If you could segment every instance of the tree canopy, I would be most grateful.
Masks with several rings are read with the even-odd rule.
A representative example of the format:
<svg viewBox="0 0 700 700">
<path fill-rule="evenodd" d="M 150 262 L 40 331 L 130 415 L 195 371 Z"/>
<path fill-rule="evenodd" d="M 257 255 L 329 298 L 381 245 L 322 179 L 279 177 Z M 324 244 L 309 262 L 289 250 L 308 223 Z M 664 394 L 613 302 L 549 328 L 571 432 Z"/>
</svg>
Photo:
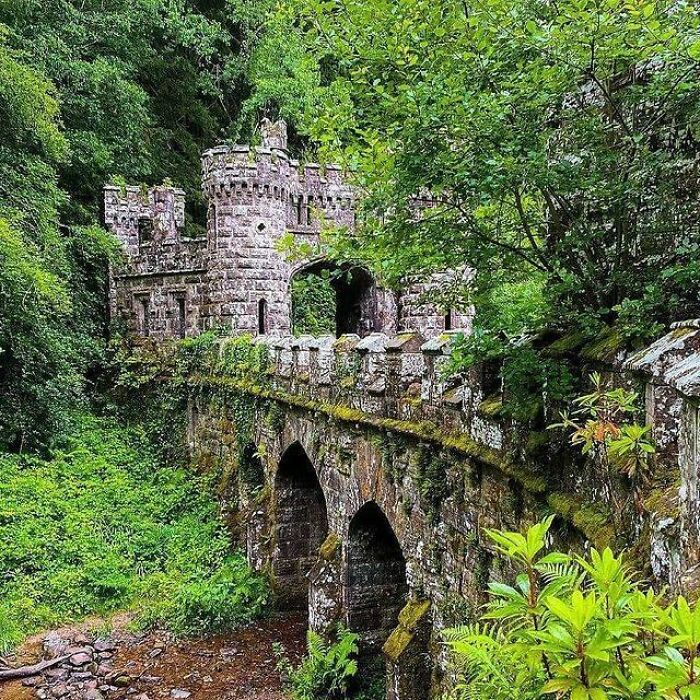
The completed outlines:
<svg viewBox="0 0 700 700">
<path fill-rule="evenodd" d="M 77 2 L 73 0 L 10 0 L 0 4 L 0 127 L 0 342 L 0 444 L 16 448 L 42 444 L 65 423 L 68 408 L 84 395 L 99 372 L 105 351 L 107 262 L 115 252 L 115 242 L 100 227 L 99 214 L 103 185 L 112 178 L 157 185 L 168 179 L 186 190 L 189 232 L 200 230 L 205 216 L 199 187 L 201 150 L 223 140 L 252 136 L 261 114 L 301 100 L 297 80 L 278 81 L 285 67 L 275 68 L 277 36 L 263 32 L 262 24 L 272 5 L 266 0 L 121 0 Z M 289 61 L 304 62 L 291 51 Z"/>
<path fill-rule="evenodd" d="M 362 224 L 355 235 L 330 231 L 326 243 L 332 256 L 363 262 L 389 284 L 399 286 L 407 275 L 467 266 L 475 270 L 465 295 L 478 309 L 473 346 L 463 358 L 501 352 L 498 339 L 546 327 L 593 336 L 612 326 L 629 345 L 645 342 L 672 320 L 699 314 L 698 216 L 697 129 L 700 100 L 700 17 L 695 3 L 673 0 L 440 0 L 109 0 L 9 0 L 0 5 L 3 140 L 0 146 L 3 245 L 0 385 L 8 398 L 0 441 L 16 447 L 57 419 L 67 398 L 78 396 L 96 373 L 105 345 L 106 263 L 115 246 L 98 226 L 102 185 L 111 178 L 156 184 L 168 179 L 186 190 L 188 231 L 201 231 L 205 213 L 199 186 L 200 150 L 219 141 L 253 139 L 260 117 L 283 117 L 290 123 L 292 150 L 347 164 L 363 194 Z M 416 203 L 429 194 L 438 204 L 427 209 Z"/>
<path fill-rule="evenodd" d="M 367 258 L 389 280 L 400 280 L 406 273 L 467 264 L 477 270 L 473 295 L 487 302 L 504 284 L 533 298 L 533 286 L 542 290 L 543 320 L 565 319 L 588 326 L 622 320 L 629 337 L 654 334 L 659 324 L 694 312 L 698 296 L 698 238 L 697 129 L 700 92 L 699 14 L 694 3 L 641 0 L 518 0 L 410 1 L 372 0 L 291 0 L 306 48 L 322 64 L 334 65 L 334 76 L 317 91 L 313 118 L 301 120 L 328 158 L 340 158 L 353 167 L 367 193 L 364 231 L 354 239 L 340 241 L 341 251 Z M 443 202 L 416 220 L 414 198 L 428 190 Z"/>
</svg>

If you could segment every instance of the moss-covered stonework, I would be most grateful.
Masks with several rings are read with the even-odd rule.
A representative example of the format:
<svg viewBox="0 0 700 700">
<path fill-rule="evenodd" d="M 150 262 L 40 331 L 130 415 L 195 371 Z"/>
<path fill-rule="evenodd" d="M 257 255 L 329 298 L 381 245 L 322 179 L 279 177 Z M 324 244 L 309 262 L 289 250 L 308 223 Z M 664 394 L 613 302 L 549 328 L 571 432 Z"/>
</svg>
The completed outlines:
<svg viewBox="0 0 700 700">
<path fill-rule="evenodd" d="M 563 433 L 546 429 L 546 423 L 520 423 L 498 410 L 498 398 L 474 376 L 447 379 L 442 372 L 450 339 L 449 333 L 422 345 L 413 334 L 397 340 L 376 334 L 367 338 L 315 339 L 260 338 L 241 350 L 239 339 L 222 340 L 215 360 L 197 365 L 184 375 L 189 401 L 189 443 L 193 461 L 224 474 L 238 531 L 253 565 L 273 574 L 278 589 L 293 585 L 298 602 L 308 595 L 310 626 L 326 635 L 340 623 L 360 631 L 365 651 L 376 650 L 390 637 L 390 698 L 415 698 L 404 659 L 431 658 L 431 686 L 437 693 L 444 685 L 440 651 L 440 630 L 472 619 L 482 602 L 489 581 L 510 579 L 511 573 L 483 533 L 485 528 L 520 529 L 552 512 L 558 514 L 552 530 L 555 546 L 562 549 L 623 545 L 637 558 L 640 571 L 677 582 L 682 562 L 683 532 L 692 535 L 699 521 L 686 506 L 699 500 L 700 482 L 691 439 L 700 421 L 696 403 L 684 400 L 670 384 L 647 382 L 647 407 L 658 448 L 656 470 L 637 492 L 623 474 L 601 474 L 600 465 L 575 453 Z M 285 489 L 302 487 L 282 483 L 279 476 L 289 452 L 304 456 L 313 475 L 315 500 L 300 498 L 293 509 L 285 508 Z M 431 601 L 428 629 L 412 632 L 399 622 L 397 604 L 407 600 Z M 606 370 L 605 384 L 630 386 L 636 378 L 624 375 L 619 364 Z M 420 654 L 403 653 L 415 646 L 418 633 L 428 635 Z M 323 502 L 327 518 L 323 528 L 311 516 Z M 668 340 L 675 352 L 684 350 L 688 335 Z M 356 517 L 369 509 L 375 514 L 358 529 Z M 640 362 L 654 364 L 659 354 L 652 348 Z M 605 337 L 601 362 L 616 345 Z M 253 369 L 235 359 L 250 354 Z M 687 425 L 685 441 L 679 441 L 678 426 Z M 686 373 L 678 381 L 695 381 Z"/>
<path fill-rule="evenodd" d="M 411 642 L 415 637 L 416 630 L 419 624 L 429 612 L 431 606 L 430 601 L 409 601 L 399 614 L 399 623 L 387 640 L 383 647 L 383 651 L 393 663 L 397 663 L 400 657 L 406 650 Z"/>
<path fill-rule="evenodd" d="M 338 623 L 348 624 L 350 522 L 363 505 L 373 501 L 384 514 L 404 556 L 406 585 L 411 599 L 432 602 L 422 659 L 432 658 L 428 684 L 440 689 L 443 676 L 438 650 L 440 629 L 455 623 L 455 601 L 459 599 L 464 610 L 476 610 L 483 599 L 483 586 L 488 580 L 509 577 L 500 560 L 480 534 L 484 527 L 516 529 L 540 517 L 548 508 L 543 496 L 544 484 L 513 467 L 499 453 L 428 421 L 417 422 L 371 415 L 359 409 L 326 403 L 227 377 L 193 377 L 189 387 L 192 393 L 190 443 L 195 460 L 238 460 L 237 422 L 231 419 L 232 399 L 242 393 L 252 398 L 253 419 L 245 421 L 246 439 L 257 446 L 263 465 L 267 496 L 261 503 L 246 492 L 245 482 L 239 482 L 241 510 L 238 521 L 246 527 L 240 538 L 245 540 L 250 560 L 260 570 L 275 571 L 280 529 L 288 526 L 277 519 L 277 473 L 285 455 L 294 444 L 306 454 L 317 475 L 327 509 L 329 534 L 317 549 L 317 560 L 308 573 L 311 627 L 326 634 Z M 391 666 L 390 683 L 402 683 L 402 699 L 413 685 L 405 676 L 417 661 L 409 654 L 412 661 L 403 666 L 402 656 Z M 368 581 L 383 574 L 370 568 L 365 574 Z M 296 523 L 297 532 L 306 532 L 302 521 Z"/>
</svg>

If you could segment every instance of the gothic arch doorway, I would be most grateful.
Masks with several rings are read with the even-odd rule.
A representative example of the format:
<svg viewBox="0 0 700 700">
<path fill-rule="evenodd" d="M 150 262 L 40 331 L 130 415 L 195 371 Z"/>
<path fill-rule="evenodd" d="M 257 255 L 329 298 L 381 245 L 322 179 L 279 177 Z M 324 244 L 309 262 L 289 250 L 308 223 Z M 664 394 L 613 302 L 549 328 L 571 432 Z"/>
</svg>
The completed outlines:
<svg viewBox="0 0 700 700">
<path fill-rule="evenodd" d="M 328 535 L 328 525 L 326 501 L 314 468 L 304 449 L 299 442 L 294 442 L 285 451 L 280 461 L 275 480 L 274 501 L 274 542 L 272 562 L 273 575 L 281 607 L 288 609 L 306 609 L 308 600 L 308 574 L 316 560 L 320 546 Z"/>
</svg>

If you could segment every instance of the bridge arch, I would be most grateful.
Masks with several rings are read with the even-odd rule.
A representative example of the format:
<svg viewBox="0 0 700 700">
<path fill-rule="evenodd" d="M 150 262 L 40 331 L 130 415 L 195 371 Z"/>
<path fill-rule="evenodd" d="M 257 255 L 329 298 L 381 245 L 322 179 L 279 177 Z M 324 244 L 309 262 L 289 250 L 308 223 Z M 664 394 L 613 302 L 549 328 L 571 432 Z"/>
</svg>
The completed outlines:
<svg viewBox="0 0 700 700">
<path fill-rule="evenodd" d="M 367 501 L 350 520 L 347 543 L 345 583 L 345 609 L 348 628 L 360 635 L 362 656 L 376 656 L 391 632 L 397 625 L 399 613 L 408 600 L 408 588 L 406 576 L 406 561 L 399 542 L 387 517 L 375 501 Z"/>
<path fill-rule="evenodd" d="M 323 257 L 318 257 L 297 266 L 291 272 L 288 292 L 291 299 L 292 329 L 296 334 L 307 333 L 314 335 L 333 332 L 337 337 L 346 333 L 354 333 L 362 337 L 370 333 L 383 330 L 381 318 L 377 283 L 371 273 L 363 267 L 346 264 L 339 265 Z M 326 327 L 320 329 L 316 323 L 310 323 L 303 312 L 308 308 L 315 317 L 315 321 Z"/>
<path fill-rule="evenodd" d="M 281 606 L 288 609 L 306 609 L 308 601 L 308 574 L 316 560 L 319 548 L 328 534 L 328 521 L 326 500 L 314 467 L 305 449 L 299 441 L 293 441 L 282 454 L 275 477 L 273 496 L 274 502 L 272 572 Z"/>
</svg>

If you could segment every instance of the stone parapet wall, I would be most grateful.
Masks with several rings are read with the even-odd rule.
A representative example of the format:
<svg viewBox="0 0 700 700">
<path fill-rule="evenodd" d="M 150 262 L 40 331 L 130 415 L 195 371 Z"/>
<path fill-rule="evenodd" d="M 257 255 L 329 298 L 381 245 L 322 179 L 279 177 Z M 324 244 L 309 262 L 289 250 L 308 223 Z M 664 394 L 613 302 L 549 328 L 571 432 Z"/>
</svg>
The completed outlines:
<svg viewBox="0 0 700 700">
<path fill-rule="evenodd" d="M 280 388 L 256 394 L 251 385 L 248 404 L 254 414 L 243 426 L 238 417 L 242 392 L 223 378 L 219 384 L 214 377 L 198 383 L 190 406 L 189 441 L 193 462 L 228 475 L 242 469 L 238 444 L 248 439 L 263 461 L 265 478 L 257 488 L 239 480 L 240 493 L 227 496 L 238 504 L 234 531 L 245 544 L 251 565 L 271 574 L 271 582 L 281 606 L 299 604 L 302 567 L 306 572 L 310 628 L 324 635 L 342 625 L 359 633 L 362 653 L 386 656 L 391 700 L 426 700 L 439 697 L 451 684 L 441 630 L 474 618 L 484 598 L 487 581 L 508 579 L 513 575 L 483 532 L 484 528 L 518 529 L 537 520 L 544 504 L 539 496 L 525 491 L 505 473 L 463 453 L 402 431 L 399 425 L 372 424 L 360 419 L 361 411 L 350 409 L 350 414 L 323 412 L 309 392 L 318 389 L 336 397 L 337 368 L 360 365 L 358 379 L 372 386 L 378 377 L 371 348 L 356 349 L 355 339 L 342 338 L 345 344 L 336 354 L 339 364 L 325 364 L 330 355 L 320 350 L 330 344 L 324 339 L 301 339 L 294 343 L 279 342 L 282 365 L 270 379 Z M 327 512 L 327 537 L 319 543 L 316 517 L 303 493 L 310 484 L 299 465 L 307 461 L 313 467 Z M 371 527 L 354 526 L 368 508 L 382 514 L 396 540 L 391 557 L 384 538 L 377 550 L 370 539 L 383 533 Z M 309 379 L 318 366 L 319 381 L 292 376 L 293 372 L 309 369 Z M 562 546 L 581 544 L 574 538 L 561 540 Z M 282 387 L 293 387 L 296 401 Z M 414 370 L 402 376 L 412 382 Z M 402 365 L 399 352 L 391 360 Z M 407 614 L 417 607 L 421 615 Z M 288 479 L 296 473 L 296 485 Z M 430 615 L 424 602 L 430 600 Z"/>
<path fill-rule="evenodd" d="M 138 253 L 139 239 L 139 222 L 152 221 L 153 241 L 173 243 L 177 241 L 181 230 L 184 226 L 185 203 L 184 190 L 166 186 L 147 188 L 132 186 L 119 187 L 112 184 L 104 187 L 104 220 L 115 232 L 128 253 L 134 252 Z"/>
<path fill-rule="evenodd" d="M 449 373 L 451 355 L 459 330 L 426 340 L 418 333 L 302 337 L 263 335 L 253 341 L 265 352 L 256 353 L 256 377 L 225 367 L 226 345 L 241 339 L 222 338 L 212 364 L 216 374 L 192 378 L 189 439 L 193 461 L 230 474 L 242 469 L 241 455 L 258 454 L 265 476 L 253 486 L 239 480 L 238 531 L 254 567 L 270 572 L 280 600 L 297 605 L 307 601 L 311 628 L 325 635 L 339 622 L 359 633 L 363 649 L 377 655 L 380 643 L 386 658 L 391 700 L 422 700 L 439 696 L 451 683 L 440 632 L 447 626 L 474 619 L 489 581 L 509 579 L 513 574 L 484 533 L 485 528 L 519 529 L 551 512 L 558 514 L 551 532 L 555 548 L 577 551 L 610 545 L 619 534 L 610 524 L 613 502 L 595 480 L 584 476 L 584 459 L 552 437 L 546 449 L 557 456 L 540 472 L 542 454 L 529 462 L 522 447 L 534 434 L 497 410 L 503 389 L 492 368 L 476 367 L 455 378 Z M 654 469 L 669 471 L 667 502 L 655 495 L 629 530 L 643 543 L 635 556 L 642 569 L 650 559 L 657 583 L 681 590 L 694 589 L 698 570 L 699 450 L 700 323 L 689 321 L 636 356 L 616 356 L 606 369 L 612 383 L 630 386 L 641 379 L 646 385 L 647 416 L 659 449 Z M 260 373 L 259 358 L 265 358 L 269 369 Z"/>
<path fill-rule="evenodd" d="M 657 450 L 654 468 L 658 475 L 667 475 L 667 480 L 673 484 L 655 504 L 657 510 L 652 537 L 652 566 L 657 577 L 669 582 L 675 590 L 695 591 L 700 588 L 700 319 L 675 324 L 669 333 L 627 360 L 623 368 L 645 382 L 646 420 L 651 427 Z"/>
<path fill-rule="evenodd" d="M 357 410 L 370 415 L 409 422 L 430 421 L 452 433 L 468 435 L 488 448 L 502 450 L 506 439 L 506 426 L 480 409 L 488 397 L 476 374 L 470 377 L 448 376 L 447 368 L 453 343 L 466 332 L 455 330 L 441 335 L 426 342 L 418 332 L 407 332 L 391 337 L 381 333 L 373 333 L 362 339 L 355 335 L 345 335 L 336 340 L 331 336 L 315 338 L 310 336 L 292 337 L 260 336 L 255 341 L 267 347 L 270 359 L 270 381 L 274 389 Z"/>
</svg>

